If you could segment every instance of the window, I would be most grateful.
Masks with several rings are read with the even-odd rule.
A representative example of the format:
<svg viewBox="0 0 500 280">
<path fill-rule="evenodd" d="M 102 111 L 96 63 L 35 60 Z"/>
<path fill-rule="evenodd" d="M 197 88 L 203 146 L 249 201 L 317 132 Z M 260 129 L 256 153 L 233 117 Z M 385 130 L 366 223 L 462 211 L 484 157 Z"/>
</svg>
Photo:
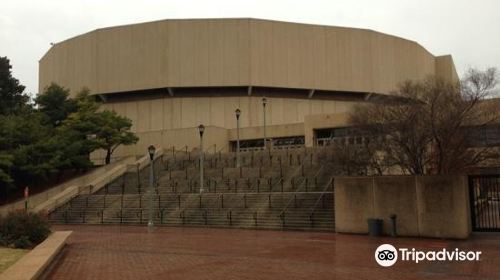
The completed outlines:
<svg viewBox="0 0 500 280">
<path fill-rule="evenodd" d="M 466 128 L 470 147 L 477 147 L 496 146 L 500 146 L 500 125 L 489 125 L 491 126 L 476 127 L 472 127 Z"/>
</svg>

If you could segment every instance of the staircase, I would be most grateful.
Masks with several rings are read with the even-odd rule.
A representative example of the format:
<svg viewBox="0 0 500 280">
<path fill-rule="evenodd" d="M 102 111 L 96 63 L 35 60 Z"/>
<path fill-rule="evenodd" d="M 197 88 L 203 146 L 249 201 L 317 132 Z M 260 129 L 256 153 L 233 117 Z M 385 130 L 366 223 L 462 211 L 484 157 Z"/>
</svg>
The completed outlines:
<svg viewBox="0 0 500 280">
<path fill-rule="evenodd" d="M 334 231 L 333 188 L 333 178 L 327 167 L 318 163 L 318 158 L 325 156 L 323 150 L 299 148 L 268 151 L 252 151 L 240 153 L 240 167 L 236 167 L 236 153 L 206 153 L 204 168 L 204 191 L 200 193 L 198 156 L 196 152 L 178 151 L 168 151 L 154 162 L 155 180 L 153 188 L 149 188 L 149 168 L 127 173 L 98 191 L 93 193 L 82 193 L 70 201 L 58 207 L 48 215 L 52 223 L 105 224 L 147 224 L 151 213 L 154 225 L 228 227 L 260 229 L 274 229 Z"/>
</svg>

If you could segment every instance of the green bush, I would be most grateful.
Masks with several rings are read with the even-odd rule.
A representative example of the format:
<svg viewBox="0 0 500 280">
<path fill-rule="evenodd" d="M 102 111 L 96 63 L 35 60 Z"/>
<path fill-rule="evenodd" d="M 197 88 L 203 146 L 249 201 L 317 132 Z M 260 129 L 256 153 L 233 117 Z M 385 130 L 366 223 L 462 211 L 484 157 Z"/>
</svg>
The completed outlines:
<svg viewBox="0 0 500 280">
<path fill-rule="evenodd" d="M 14 243 L 13 243 L 15 248 L 23 249 L 27 249 L 32 247 L 33 245 L 27 236 L 21 236 L 21 237 L 14 241 Z"/>
<path fill-rule="evenodd" d="M 48 222 L 42 215 L 33 213 L 27 213 L 23 211 L 16 211 L 8 214 L 4 217 L 0 219 L 0 242 L 7 246 L 12 246 L 18 248 L 29 248 L 38 244 L 47 238 L 50 233 L 50 227 Z"/>
<path fill-rule="evenodd" d="M 1 233 L 0 235 L 0 247 L 4 247 L 8 246 L 8 244 L 6 240 L 5 239 Z M 0 217 L 0 229 L 1 227 L 1 215 Z"/>
</svg>

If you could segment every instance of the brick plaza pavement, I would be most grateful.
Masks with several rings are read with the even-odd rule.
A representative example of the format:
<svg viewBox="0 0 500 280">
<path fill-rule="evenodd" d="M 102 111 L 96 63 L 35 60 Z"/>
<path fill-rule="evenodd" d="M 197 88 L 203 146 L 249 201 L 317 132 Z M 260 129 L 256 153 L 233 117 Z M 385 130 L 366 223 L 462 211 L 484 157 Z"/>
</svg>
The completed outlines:
<svg viewBox="0 0 500 280">
<path fill-rule="evenodd" d="M 207 279 L 372 279 L 500 279 L 500 234 L 475 235 L 467 241 L 405 238 L 373 238 L 361 235 L 348 235 L 328 233 L 266 231 L 227 229 L 159 227 L 149 234 L 145 227 L 127 226 L 109 226 L 71 225 L 66 226 L 53 226 L 53 230 L 74 230 L 73 234 L 70 238 L 66 247 L 46 275 L 47 279 Z M 374 250 L 382 243 L 389 243 L 399 247 L 406 247 L 427 250 L 436 250 L 444 248 L 482 251 L 481 262 L 423 262 L 418 264 L 405 262 L 398 262 L 390 268 L 379 267 L 374 258 Z"/>
</svg>

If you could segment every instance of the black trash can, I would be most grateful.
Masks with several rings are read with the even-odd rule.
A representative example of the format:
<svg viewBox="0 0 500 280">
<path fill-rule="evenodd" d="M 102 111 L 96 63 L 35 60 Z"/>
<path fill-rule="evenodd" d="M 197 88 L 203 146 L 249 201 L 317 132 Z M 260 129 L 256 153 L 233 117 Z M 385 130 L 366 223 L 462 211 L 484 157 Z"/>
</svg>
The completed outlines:
<svg viewBox="0 0 500 280">
<path fill-rule="evenodd" d="M 381 236 L 383 233 L 383 220 L 381 219 L 374 218 L 370 218 L 366 221 L 368 221 L 369 235 L 372 236 Z"/>
</svg>

